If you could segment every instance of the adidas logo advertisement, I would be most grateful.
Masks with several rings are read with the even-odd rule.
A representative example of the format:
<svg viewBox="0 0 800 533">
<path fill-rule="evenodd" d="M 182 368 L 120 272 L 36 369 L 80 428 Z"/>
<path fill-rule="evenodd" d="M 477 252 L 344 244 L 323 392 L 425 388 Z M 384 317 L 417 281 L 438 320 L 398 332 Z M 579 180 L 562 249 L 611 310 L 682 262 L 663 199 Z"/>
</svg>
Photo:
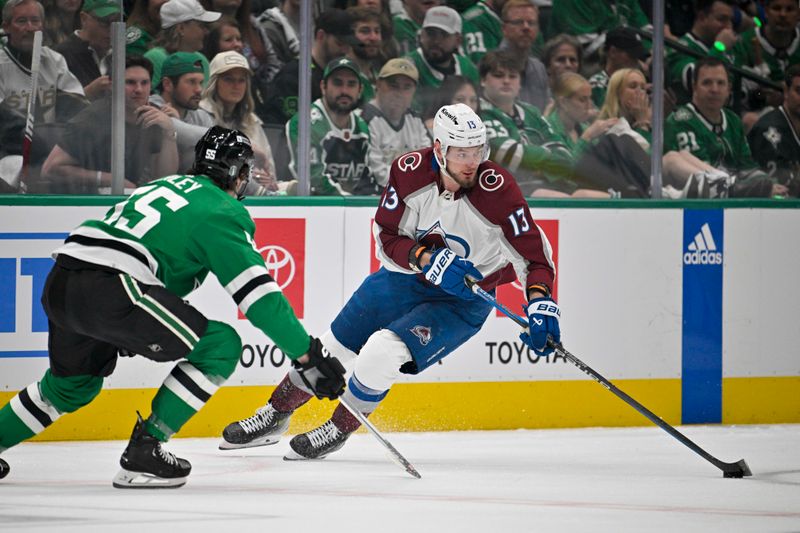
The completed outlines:
<svg viewBox="0 0 800 533">
<path fill-rule="evenodd" d="M 710 229 L 708 223 L 705 223 L 694 237 L 694 241 L 687 246 L 688 251 L 684 253 L 683 258 L 684 265 L 722 265 L 722 253 L 717 251 L 717 247 Z"/>
</svg>

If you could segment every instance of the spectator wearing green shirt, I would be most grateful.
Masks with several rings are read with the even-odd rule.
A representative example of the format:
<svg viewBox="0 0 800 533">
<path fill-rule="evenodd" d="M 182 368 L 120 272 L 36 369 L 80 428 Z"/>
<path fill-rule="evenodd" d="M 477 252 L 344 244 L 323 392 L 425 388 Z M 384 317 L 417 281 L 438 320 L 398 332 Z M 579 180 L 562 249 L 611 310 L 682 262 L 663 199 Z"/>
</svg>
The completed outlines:
<svg viewBox="0 0 800 533">
<path fill-rule="evenodd" d="M 362 91 L 361 102 L 366 103 L 373 99 L 375 92 L 375 86 L 379 72 L 383 62 L 381 56 L 382 34 L 380 19 L 380 13 L 363 7 L 348 7 L 347 12 L 351 18 L 354 37 L 352 45 L 347 57 L 358 65 L 362 76 Z"/>
<path fill-rule="evenodd" d="M 697 0 L 695 6 L 695 18 L 691 30 L 679 39 L 680 43 L 699 53 L 714 57 L 730 59 L 726 52 L 731 51 L 737 40 L 733 27 L 733 6 L 726 0 Z M 693 76 L 692 72 L 696 61 L 694 57 L 677 52 L 671 51 L 666 56 L 665 74 L 667 86 L 673 90 L 677 104 L 684 104 L 691 101 L 691 92 Z M 721 43 L 721 50 L 714 46 L 717 41 Z"/>
<path fill-rule="evenodd" d="M 466 57 L 457 53 L 461 40 L 462 24 L 460 15 L 454 9 L 444 6 L 432 7 L 426 14 L 420 34 L 420 46 L 406 56 L 413 61 L 419 73 L 419 82 L 413 106 L 414 111 L 421 112 L 426 109 L 429 102 L 446 77 L 453 75 L 461 75 L 477 82 L 478 72 L 474 64 Z"/>
<path fill-rule="evenodd" d="M 521 74 L 517 58 L 507 52 L 492 51 L 483 56 L 480 65 L 480 83 L 483 97 L 480 104 L 480 116 L 484 122 L 491 149 L 491 159 L 513 173 L 524 194 L 538 196 L 562 196 L 574 192 L 575 188 L 567 178 L 572 172 L 572 155 L 560 136 L 555 133 L 536 107 L 518 100 L 521 81 Z"/>
<path fill-rule="evenodd" d="M 759 170 L 751 155 L 741 119 L 734 113 L 724 107 L 730 95 L 730 84 L 725 66 L 719 59 L 709 57 L 697 61 L 693 70 L 692 102 L 676 109 L 666 120 L 664 136 L 664 151 L 668 152 L 672 150 L 689 151 L 699 159 L 730 174 L 734 179 L 699 180 L 688 184 L 688 196 L 710 197 L 741 196 L 769 197 L 786 194 L 787 188 L 783 185 L 776 183 L 763 172 Z"/>
<path fill-rule="evenodd" d="M 576 36 L 583 47 L 584 55 L 588 56 L 599 50 L 603 44 L 606 33 L 611 30 L 620 26 L 631 26 L 637 28 L 644 28 L 650 24 L 640 6 L 638 0 L 558 0 L 553 2 L 553 6 L 549 22 L 548 35 L 552 36 L 561 33 L 565 33 Z"/>
<path fill-rule="evenodd" d="M 399 13 L 395 14 L 392 20 L 394 31 L 394 35 L 400 48 L 401 53 L 409 53 L 417 47 L 418 43 L 418 35 L 422 27 L 427 11 L 433 7 L 438 6 L 442 4 L 441 0 L 402 0 L 403 8 Z"/>
</svg>

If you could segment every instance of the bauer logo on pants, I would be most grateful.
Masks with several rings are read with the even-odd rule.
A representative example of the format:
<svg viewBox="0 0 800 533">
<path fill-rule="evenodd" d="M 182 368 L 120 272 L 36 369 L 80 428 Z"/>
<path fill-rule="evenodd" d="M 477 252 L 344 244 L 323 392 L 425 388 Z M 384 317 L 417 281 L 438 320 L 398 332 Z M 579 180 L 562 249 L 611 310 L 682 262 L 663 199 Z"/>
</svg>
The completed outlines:
<svg viewBox="0 0 800 533">
<path fill-rule="evenodd" d="M 255 236 L 256 249 L 261 253 L 268 271 L 289 301 L 298 318 L 304 318 L 304 296 L 306 237 L 305 233 L 306 225 L 306 219 L 255 218 L 256 229 Z"/>
</svg>

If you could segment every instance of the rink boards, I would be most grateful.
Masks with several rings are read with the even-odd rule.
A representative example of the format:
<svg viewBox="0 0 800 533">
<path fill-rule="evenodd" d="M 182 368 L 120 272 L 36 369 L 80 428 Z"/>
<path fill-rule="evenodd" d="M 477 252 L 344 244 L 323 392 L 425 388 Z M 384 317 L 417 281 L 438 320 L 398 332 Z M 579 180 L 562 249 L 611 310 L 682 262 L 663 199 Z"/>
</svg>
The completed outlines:
<svg viewBox="0 0 800 533">
<path fill-rule="evenodd" d="M 800 327 L 800 288 L 795 280 L 800 268 L 800 202 L 728 202 L 720 203 L 604 202 L 534 203 L 531 210 L 554 248 L 558 271 L 557 297 L 562 309 L 563 341 L 570 351 L 670 423 L 755 423 L 800 422 Z M 555 358 L 538 358 L 522 346 L 513 322 L 492 312 L 482 331 L 440 364 L 395 386 L 373 419 L 384 428 L 398 430 L 480 429 L 646 425 L 648 421 L 569 363 Z M 250 201 L 247 206 L 257 225 L 256 242 L 270 271 L 311 333 L 321 334 L 364 277 L 377 267 L 371 236 L 375 199 L 271 199 Z M 47 365 L 47 323 L 38 301 L 51 261 L 50 254 L 72 228 L 88 217 L 101 217 L 113 202 L 107 198 L 4 198 L 0 207 L 0 406 L 22 387 L 40 378 Z M 241 318 L 232 301 L 212 276 L 189 300 L 211 318 L 233 323 L 245 344 L 236 373 L 180 434 L 184 436 L 216 436 L 227 421 L 249 414 L 262 403 L 289 366 L 284 356 L 266 337 Z M 50 428 L 42 438 L 122 438 L 129 434 L 135 408 L 149 413 L 149 400 L 172 366 L 137 358 L 121 360 L 95 403 Z M 292 430 L 305 429 L 328 414 L 330 403 L 315 401 L 293 419 Z M 498 299 L 517 311 L 522 300 L 521 291 L 508 287 L 498 291 Z"/>
</svg>

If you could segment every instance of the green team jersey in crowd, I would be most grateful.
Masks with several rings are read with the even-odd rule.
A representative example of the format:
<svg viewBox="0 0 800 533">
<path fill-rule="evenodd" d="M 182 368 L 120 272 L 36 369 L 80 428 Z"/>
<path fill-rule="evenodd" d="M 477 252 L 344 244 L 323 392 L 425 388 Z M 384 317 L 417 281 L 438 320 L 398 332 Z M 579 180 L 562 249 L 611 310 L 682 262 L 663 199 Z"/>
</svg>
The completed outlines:
<svg viewBox="0 0 800 533">
<path fill-rule="evenodd" d="M 339 129 L 331 120 L 321 98 L 312 103 L 310 114 L 311 119 L 310 146 L 310 183 L 312 195 L 374 195 L 380 192 L 368 165 L 369 129 L 366 123 L 355 113 L 351 113 L 348 127 Z M 297 177 L 296 148 L 298 139 L 298 116 L 296 113 L 286 125 L 286 134 L 289 144 L 291 159 L 289 167 L 293 175 Z"/>
<path fill-rule="evenodd" d="M 140 27 L 133 25 L 126 28 L 126 55 L 131 56 L 143 56 L 149 49 L 154 39 L 147 31 Z"/>
<path fill-rule="evenodd" d="M 610 77 L 605 70 L 602 70 L 591 76 L 588 81 L 591 87 L 591 94 L 592 100 L 596 107 L 601 108 L 604 103 Z"/>
<path fill-rule="evenodd" d="M 761 52 L 762 60 L 766 67 L 767 72 L 759 72 L 759 74 L 773 81 L 780 83 L 784 82 L 785 72 L 789 65 L 800 64 L 800 30 L 795 29 L 794 37 L 789 46 L 783 49 L 776 49 L 765 37 L 762 28 L 756 27 L 741 34 L 739 39 L 733 49 L 733 55 L 737 65 L 749 67 L 756 67 L 755 47 L 752 40 L 757 39 Z"/>
<path fill-rule="evenodd" d="M 748 133 L 748 141 L 754 158 L 761 168 L 780 183 L 790 186 L 790 193 L 796 195 L 800 186 L 800 131 L 796 130 L 783 105 L 761 116 Z"/>
<path fill-rule="evenodd" d="M 677 108 L 666 120 L 664 135 L 664 153 L 674 150 L 687 150 L 703 161 L 715 167 L 721 167 L 731 171 L 752 170 L 756 165 L 752 158 L 750 149 L 746 139 L 741 119 L 734 113 L 726 108 L 722 109 L 722 120 L 720 124 L 712 124 L 697 110 L 692 103 Z"/>
<path fill-rule="evenodd" d="M 691 99 L 692 73 L 696 58 L 674 51 L 668 51 L 666 58 L 665 73 L 667 86 L 673 89 L 678 104 L 688 103 Z M 699 53 L 718 58 L 724 61 L 731 61 L 731 56 L 713 47 L 708 46 L 690 32 L 681 37 L 678 41 L 685 46 Z"/>
<path fill-rule="evenodd" d="M 646 27 L 649 23 L 637 0 L 558 0 L 554 1 L 547 32 L 548 38 L 563 33 L 578 36 L 590 36 L 606 32 L 617 27 L 625 25 L 640 28 Z"/>
<path fill-rule="evenodd" d="M 137 189 L 127 198 L 108 211 L 102 220 L 88 220 L 72 231 L 65 244 L 54 252 L 118 270 L 145 284 L 163 286 L 181 298 L 201 285 L 209 272 L 213 273 L 251 323 L 263 331 L 292 360 L 309 351 L 309 337 L 277 284 L 270 275 L 254 242 L 255 224 L 242 204 L 224 191 L 209 178 L 202 175 L 176 175 L 159 179 Z"/>
<path fill-rule="evenodd" d="M 417 48 L 405 56 L 413 61 L 419 73 L 419 80 L 417 84 L 417 89 L 412 104 L 412 108 L 415 112 L 424 113 L 425 109 L 430 101 L 434 96 L 435 90 L 439 88 L 443 82 L 446 76 L 441 72 L 432 67 L 427 61 L 424 56 L 421 48 Z M 479 80 L 478 70 L 468 57 L 454 53 L 454 70 L 452 74 L 463 76 L 477 84 Z"/>
<path fill-rule="evenodd" d="M 418 24 L 408 16 L 404 9 L 392 17 L 394 36 L 399 46 L 401 53 L 407 53 L 415 49 L 418 45 L 417 36 L 421 28 L 421 24 Z"/>
<path fill-rule="evenodd" d="M 498 13 L 486 4 L 485 0 L 481 0 L 463 13 L 463 27 L 462 31 L 463 39 L 462 45 L 468 57 L 477 65 L 480 60 L 488 51 L 496 50 L 503 38 L 502 27 L 502 21 Z"/>
<path fill-rule="evenodd" d="M 537 174 L 546 176 L 552 182 L 569 175 L 572 169 L 573 159 L 569 149 L 563 141 L 562 137 L 555 133 L 536 107 L 524 102 L 516 102 L 515 107 L 515 117 L 510 116 L 485 99 L 481 99 L 480 117 L 484 121 L 491 150 L 491 160 L 505 167 L 517 176 L 518 180 L 524 180 L 526 175 Z"/>
</svg>

